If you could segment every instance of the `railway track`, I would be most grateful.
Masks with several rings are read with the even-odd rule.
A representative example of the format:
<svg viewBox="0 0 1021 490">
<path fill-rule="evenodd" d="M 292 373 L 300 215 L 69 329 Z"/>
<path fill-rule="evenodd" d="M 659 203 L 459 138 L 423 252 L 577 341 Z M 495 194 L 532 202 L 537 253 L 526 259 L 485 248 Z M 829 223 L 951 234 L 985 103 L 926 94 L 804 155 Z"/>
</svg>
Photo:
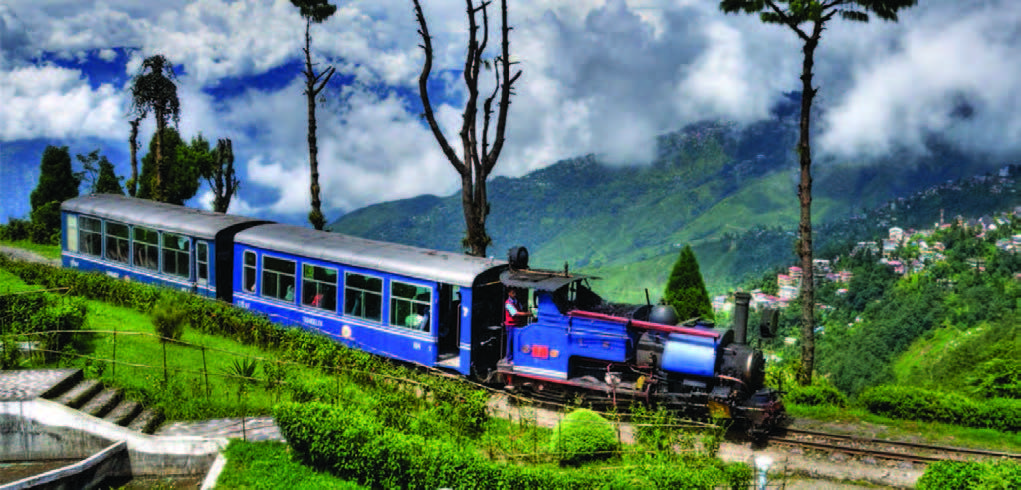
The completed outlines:
<svg viewBox="0 0 1021 490">
<path fill-rule="evenodd" d="M 788 446 L 805 448 L 833 453 L 841 453 L 878 459 L 904 461 L 915 463 L 927 463 L 942 460 L 965 460 L 996 458 L 1006 458 L 1021 462 L 1021 454 L 944 446 L 868 438 L 798 429 L 787 428 L 783 436 L 769 436 L 769 443 Z"/>
</svg>

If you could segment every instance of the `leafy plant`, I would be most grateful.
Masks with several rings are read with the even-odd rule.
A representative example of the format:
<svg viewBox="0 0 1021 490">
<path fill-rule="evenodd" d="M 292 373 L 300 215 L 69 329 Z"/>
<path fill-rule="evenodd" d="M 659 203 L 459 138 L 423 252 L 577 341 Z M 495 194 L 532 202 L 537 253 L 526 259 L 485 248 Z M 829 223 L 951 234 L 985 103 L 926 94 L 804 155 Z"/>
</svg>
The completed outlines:
<svg viewBox="0 0 1021 490">
<path fill-rule="evenodd" d="M 597 413 L 587 409 L 578 409 L 565 416 L 554 429 L 548 449 L 557 457 L 561 464 L 575 465 L 587 461 L 599 459 L 606 459 L 612 456 L 619 446 L 616 431 L 613 425 Z"/>
<path fill-rule="evenodd" d="M 177 302 L 170 298 L 165 298 L 157 304 L 152 313 L 152 321 L 155 328 L 155 332 L 160 338 L 162 342 L 179 340 L 183 334 L 185 324 L 187 323 L 187 317 L 188 313 L 186 309 L 178 305 Z"/>
</svg>

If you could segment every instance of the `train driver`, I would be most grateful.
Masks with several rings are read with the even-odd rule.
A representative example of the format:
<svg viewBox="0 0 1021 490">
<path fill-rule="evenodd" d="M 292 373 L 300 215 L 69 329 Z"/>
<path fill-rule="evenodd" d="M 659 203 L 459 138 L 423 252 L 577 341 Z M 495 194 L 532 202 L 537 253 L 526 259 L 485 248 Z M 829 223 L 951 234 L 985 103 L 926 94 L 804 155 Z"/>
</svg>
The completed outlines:
<svg viewBox="0 0 1021 490">
<path fill-rule="evenodd" d="M 505 303 L 505 320 L 504 322 L 506 326 L 524 326 L 527 322 L 529 313 L 522 308 L 516 297 L 518 292 L 512 287 L 508 292 L 508 297 Z"/>
</svg>

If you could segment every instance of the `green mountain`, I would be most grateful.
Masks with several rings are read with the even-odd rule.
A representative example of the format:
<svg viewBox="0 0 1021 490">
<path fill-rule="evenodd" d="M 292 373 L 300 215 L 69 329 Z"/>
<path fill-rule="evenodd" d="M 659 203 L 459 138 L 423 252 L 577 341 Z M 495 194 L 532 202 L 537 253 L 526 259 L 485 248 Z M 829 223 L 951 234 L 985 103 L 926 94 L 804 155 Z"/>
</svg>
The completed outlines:
<svg viewBox="0 0 1021 490">
<path fill-rule="evenodd" d="M 795 118 L 789 115 L 743 127 L 728 123 L 704 122 L 658 137 L 655 161 L 646 165 L 610 166 L 593 155 L 567 159 L 518 178 L 496 177 L 489 182 L 491 209 L 487 228 L 494 241 L 488 252 L 501 257 L 511 245 L 527 245 L 534 266 L 561 269 L 567 262 L 570 268 L 604 277 L 593 286 L 606 297 L 619 301 L 645 301 L 645 287 L 654 300 L 660 296 L 670 267 L 684 243 L 693 244 L 709 291 L 719 291 L 779 265 L 794 263 L 793 245 L 798 213 L 796 192 L 797 168 L 793 152 L 796 141 Z M 926 157 L 893 156 L 866 162 L 821 160 L 814 165 L 815 179 L 813 213 L 816 226 L 840 223 L 895 198 L 965 176 L 987 172 L 997 167 L 1002 160 L 960 154 L 934 141 Z M 444 250 L 459 250 L 464 231 L 459 193 L 443 197 L 429 195 L 372 205 L 349 213 L 328 226 L 332 231 Z"/>
</svg>

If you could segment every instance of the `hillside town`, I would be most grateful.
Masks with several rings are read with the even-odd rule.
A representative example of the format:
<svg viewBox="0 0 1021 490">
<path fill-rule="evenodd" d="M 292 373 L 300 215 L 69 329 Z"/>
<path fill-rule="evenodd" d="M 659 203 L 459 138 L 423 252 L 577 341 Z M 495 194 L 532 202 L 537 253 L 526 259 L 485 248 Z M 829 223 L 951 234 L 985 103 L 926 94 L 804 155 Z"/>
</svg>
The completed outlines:
<svg viewBox="0 0 1021 490">
<path fill-rule="evenodd" d="M 939 218 L 930 229 L 905 229 L 895 226 L 888 228 L 888 236 L 877 241 L 858 241 L 849 255 L 870 254 L 879 262 L 890 267 L 893 272 L 899 275 L 919 273 L 929 266 L 946 260 L 944 243 L 932 239 L 938 230 L 945 230 L 957 225 L 967 230 L 977 239 L 984 239 L 988 233 L 1010 223 L 1012 219 L 1021 218 L 1021 205 L 995 215 L 986 215 L 976 218 L 965 218 L 959 215 L 946 220 L 941 209 Z M 777 294 L 768 294 L 760 288 L 751 291 L 752 296 L 751 305 L 753 309 L 768 308 L 785 308 L 798 297 L 804 275 L 802 267 L 793 265 L 776 275 Z M 846 294 L 854 274 L 840 265 L 842 259 L 838 256 L 832 259 L 813 259 L 813 276 L 817 286 L 827 283 L 839 283 L 846 286 L 837 290 L 837 294 Z M 986 175 L 973 177 L 968 183 L 987 185 L 990 193 L 1000 193 L 1007 189 L 1013 193 L 1011 167 L 1007 166 L 1000 169 L 995 176 Z M 1014 253 L 1021 252 L 1021 234 L 1015 234 L 1008 238 L 1000 238 L 995 241 L 995 246 L 998 250 Z M 732 299 L 728 294 L 713 297 L 713 309 L 718 313 L 729 313 L 733 307 Z M 942 190 L 961 191 L 962 182 L 947 182 L 946 184 L 923 191 L 920 196 L 932 195 Z M 899 205 L 904 206 L 909 200 L 901 198 L 886 204 L 883 208 L 894 209 Z M 980 272 L 986 267 L 982 258 L 974 258 L 969 261 Z M 826 310 L 829 306 L 819 303 L 818 308 Z M 890 222 L 882 219 L 879 224 L 886 225 Z M 1021 281 L 1021 272 L 1014 277 Z"/>
</svg>

